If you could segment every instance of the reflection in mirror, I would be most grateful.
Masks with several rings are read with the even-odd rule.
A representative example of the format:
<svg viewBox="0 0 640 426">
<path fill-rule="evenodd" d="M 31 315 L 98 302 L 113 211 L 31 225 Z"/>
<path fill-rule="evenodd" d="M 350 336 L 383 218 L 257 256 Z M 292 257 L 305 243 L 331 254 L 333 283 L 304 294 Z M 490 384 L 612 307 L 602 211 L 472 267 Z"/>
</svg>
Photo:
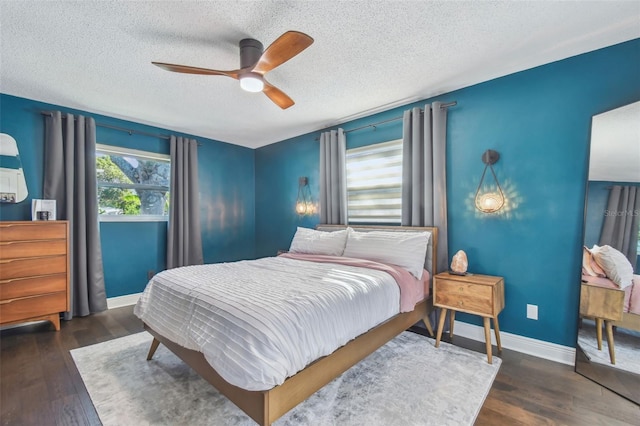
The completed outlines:
<svg viewBox="0 0 640 426">
<path fill-rule="evenodd" d="M 16 203 L 25 200 L 28 194 L 26 183 L 17 146 L 16 140 L 8 134 L 0 133 L 0 202 L 5 203 Z"/>
<path fill-rule="evenodd" d="M 580 304 L 580 316 L 576 357 L 576 371 L 640 405 L 640 259 L 639 255 L 640 187 L 640 101 L 632 104 L 593 117 L 585 222 Z"/>
</svg>

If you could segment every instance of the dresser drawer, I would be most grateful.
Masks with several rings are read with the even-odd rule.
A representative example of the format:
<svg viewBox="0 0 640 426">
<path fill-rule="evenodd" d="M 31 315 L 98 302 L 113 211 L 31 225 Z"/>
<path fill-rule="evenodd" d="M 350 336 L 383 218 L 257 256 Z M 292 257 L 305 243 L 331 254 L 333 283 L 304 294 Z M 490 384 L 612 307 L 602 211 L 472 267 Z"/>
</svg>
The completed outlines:
<svg viewBox="0 0 640 426">
<path fill-rule="evenodd" d="M 67 298 L 65 292 L 56 293 L 17 299 L 11 299 L 0 301 L 0 323 L 16 321 L 44 315 L 62 312 L 66 311 Z"/>
<path fill-rule="evenodd" d="M 0 260 L 0 280 L 16 278 L 30 277 L 63 273 L 67 273 L 67 256 L 63 255 L 58 256 L 26 258 Z"/>
<path fill-rule="evenodd" d="M 44 221 L 42 222 L 24 222 L 0 223 L 0 241 L 14 241 L 37 240 L 60 239 L 66 240 L 67 236 L 67 223 L 63 221 Z"/>
<path fill-rule="evenodd" d="M 22 297 L 66 291 L 67 285 L 67 277 L 65 273 L 61 274 L 26 278 L 21 278 L 9 279 L 0 281 L 0 300 L 12 299 Z"/>
<path fill-rule="evenodd" d="M 38 241 L 34 240 L 28 241 L 0 241 L 0 258 L 5 259 L 11 259 L 38 256 L 61 255 L 65 255 L 67 250 L 67 243 L 65 239 L 59 239 L 57 240 L 50 240 Z"/>
</svg>

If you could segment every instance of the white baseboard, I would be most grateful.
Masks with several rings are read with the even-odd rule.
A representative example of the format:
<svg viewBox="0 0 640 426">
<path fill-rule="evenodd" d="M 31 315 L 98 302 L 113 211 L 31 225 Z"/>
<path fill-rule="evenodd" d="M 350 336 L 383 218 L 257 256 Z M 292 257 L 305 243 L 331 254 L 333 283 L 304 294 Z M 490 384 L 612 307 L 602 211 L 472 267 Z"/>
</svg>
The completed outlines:
<svg viewBox="0 0 640 426">
<path fill-rule="evenodd" d="M 560 345 L 531 338 L 500 331 L 502 347 L 541 358 L 569 365 L 574 365 L 575 359 L 575 348 Z M 454 334 L 474 340 L 484 342 L 484 328 L 479 326 L 458 321 L 455 321 L 454 328 Z M 127 295 L 109 298 L 107 299 L 108 309 L 121 307 L 135 305 L 142 293 Z M 496 344 L 495 337 L 495 333 L 491 332 L 492 345 Z"/>
<path fill-rule="evenodd" d="M 126 306 L 135 305 L 140 297 L 142 293 L 137 293 L 135 294 L 125 295 L 116 297 L 108 298 L 107 301 L 108 309 L 118 308 Z"/>
<path fill-rule="evenodd" d="M 575 362 L 575 348 L 513 334 L 501 331 L 500 334 L 502 347 L 519 352 L 564 364 L 573 366 Z M 457 321 L 455 321 L 454 328 L 454 337 L 457 335 L 477 341 L 485 342 L 484 331 L 484 327 Z M 496 345 L 495 334 L 492 330 L 491 336 L 492 344 Z"/>
</svg>

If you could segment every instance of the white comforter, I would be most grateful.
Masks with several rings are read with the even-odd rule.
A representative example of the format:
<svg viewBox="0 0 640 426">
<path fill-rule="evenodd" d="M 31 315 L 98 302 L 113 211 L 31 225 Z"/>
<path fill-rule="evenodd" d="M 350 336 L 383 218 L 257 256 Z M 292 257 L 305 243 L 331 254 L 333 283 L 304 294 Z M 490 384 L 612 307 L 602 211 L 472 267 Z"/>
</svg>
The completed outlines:
<svg viewBox="0 0 640 426">
<path fill-rule="evenodd" d="M 278 257 L 228 263 L 183 267 L 161 272 L 150 281 L 135 308 L 134 313 L 153 329 L 181 346 L 202 352 L 209 363 L 227 382 L 248 390 L 266 390 L 283 383 L 286 378 L 298 372 L 311 362 L 332 352 L 349 341 L 399 312 L 399 289 L 394 279 L 385 272 L 364 268 L 326 263 L 317 263 Z"/>
</svg>

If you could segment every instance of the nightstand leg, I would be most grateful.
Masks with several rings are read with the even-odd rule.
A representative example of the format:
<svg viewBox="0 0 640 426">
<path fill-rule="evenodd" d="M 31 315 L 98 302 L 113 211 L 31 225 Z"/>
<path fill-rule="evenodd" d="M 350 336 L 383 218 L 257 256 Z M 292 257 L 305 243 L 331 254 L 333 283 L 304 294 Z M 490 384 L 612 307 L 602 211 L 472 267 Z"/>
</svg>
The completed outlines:
<svg viewBox="0 0 640 426">
<path fill-rule="evenodd" d="M 597 318 L 595 319 L 596 323 L 596 330 L 597 344 L 598 350 L 602 350 L 602 320 L 601 318 Z"/>
<path fill-rule="evenodd" d="M 487 356 L 489 365 L 490 364 L 492 364 L 492 348 L 491 344 L 490 323 L 490 318 L 488 317 L 484 317 L 483 319 L 485 335 Z"/>
<path fill-rule="evenodd" d="M 450 316 L 449 327 L 450 327 L 449 334 L 450 339 L 454 338 L 453 337 L 454 326 L 455 316 L 455 310 L 451 310 L 450 312 Z"/>
<path fill-rule="evenodd" d="M 439 347 L 440 342 L 444 325 L 445 318 L 446 316 L 447 310 L 446 308 L 442 308 L 440 312 L 440 314 L 437 333 L 435 348 Z"/>
<path fill-rule="evenodd" d="M 500 336 L 499 325 L 498 318 L 497 316 L 493 318 L 494 327 L 494 331 L 496 338 L 497 345 L 498 351 L 502 351 Z"/>
<path fill-rule="evenodd" d="M 611 321 L 605 321 L 606 330 L 608 347 L 609 347 L 609 351 L 611 364 L 615 365 L 615 352 L 614 347 L 613 330 L 613 326 Z"/>
</svg>

